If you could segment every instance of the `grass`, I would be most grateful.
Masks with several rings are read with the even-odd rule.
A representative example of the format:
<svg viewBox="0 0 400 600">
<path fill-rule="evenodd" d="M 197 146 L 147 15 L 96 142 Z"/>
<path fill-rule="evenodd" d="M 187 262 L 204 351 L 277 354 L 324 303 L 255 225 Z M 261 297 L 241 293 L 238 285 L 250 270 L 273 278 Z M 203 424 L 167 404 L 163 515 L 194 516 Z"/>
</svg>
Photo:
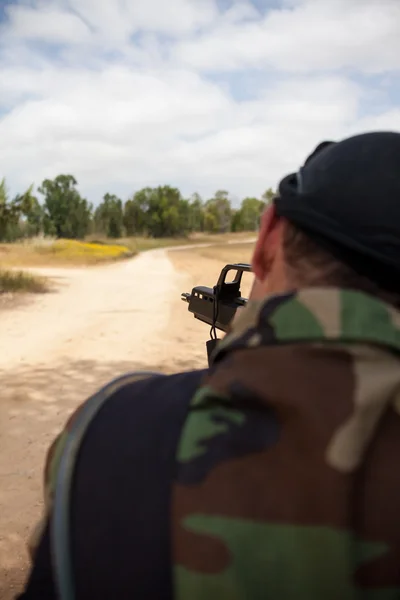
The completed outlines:
<svg viewBox="0 0 400 600">
<path fill-rule="evenodd" d="M 8 244 L 0 244 L 0 264 L 2 268 L 13 267 L 79 266 L 90 266 L 131 257 L 140 252 L 161 248 L 169 248 L 182 245 L 187 246 L 195 244 L 224 244 L 229 241 L 237 241 L 249 239 L 255 234 L 245 232 L 241 233 L 213 234 L 194 234 L 188 237 L 172 238 L 148 238 L 144 237 L 126 238 L 115 240 L 104 239 L 93 236 L 84 242 L 71 240 L 36 239 L 18 243 Z M 232 244 L 232 252 L 235 252 L 235 246 Z"/>
<path fill-rule="evenodd" d="M 48 284 L 45 278 L 40 277 L 19 271 L 14 271 L 0 270 L 0 294 L 7 293 L 43 293 L 49 290 Z"/>
<path fill-rule="evenodd" d="M 3 267 L 26 266 L 46 266 L 50 265 L 63 266 L 75 265 L 80 266 L 95 265 L 101 263 L 105 263 L 133 256 L 134 252 L 130 248 L 120 244 L 109 244 L 101 243 L 83 242 L 72 240 L 56 240 L 54 241 L 35 241 L 31 243 L 0 244 L 0 263 Z"/>
<path fill-rule="evenodd" d="M 95 264 L 112 261 L 133 256 L 133 252 L 127 247 L 123 245 L 99 243 L 87 242 L 83 242 L 72 240 L 58 240 L 49 245 L 38 246 L 35 251 L 56 261 L 77 264 Z"/>
</svg>

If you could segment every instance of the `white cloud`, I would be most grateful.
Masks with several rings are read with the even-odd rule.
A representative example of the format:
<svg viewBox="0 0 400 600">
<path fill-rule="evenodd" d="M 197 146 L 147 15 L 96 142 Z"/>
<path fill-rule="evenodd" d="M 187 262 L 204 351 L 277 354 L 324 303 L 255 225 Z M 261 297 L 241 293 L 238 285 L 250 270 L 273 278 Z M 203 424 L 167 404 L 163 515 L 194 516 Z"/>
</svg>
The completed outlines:
<svg viewBox="0 0 400 600">
<path fill-rule="evenodd" d="M 374 0 L 285 0 L 283 8 L 261 15 L 249 1 L 240 0 L 224 13 L 219 12 L 215 0 L 134 0 L 48 0 L 40 2 L 21 2 L 8 7 L 9 20 L 0 26 L 0 177 L 5 174 L 13 191 L 66 171 L 75 174 L 83 192 L 95 203 L 101 194 L 112 190 L 125 196 L 142 186 L 169 183 L 179 186 L 185 194 L 195 191 L 208 195 L 219 188 L 229 189 L 234 195 L 259 194 L 299 165 L 319 141 L 377 128 L 400 130 L 400 111 L 389 103 L 387 81 L 380 89 L 372 89 L 351 78 L 345 66 L 354 74 L 368 73 L 387 74 L 391 86 L 392 69 L 400 67 L 400 17 L 397 21 L 398 0 Z M 218 70 L 230 71 L 231 80 L 239 90 L 241 78 L 251 74 L 257 81 L 255 97 L 233 95 Z M 203 70 L 215 72 L 209 79 Z M 374 115 L 365 108 L 374 105 Z M 245 67 L 258 70 L 242 72 Z"/>
<path fill-rule="evenodd" d="M 240 67 L 272 68 L 289 72 L 308 72 L 341 68 L 356 68 L 366 72 L 377 72 L 388 69 L 400 68 L 400 3 L 396 0 L 306 0 L 295 3 L 294 7 L 270 10 L 265 17 L 239 26 L 221 22 L 210 32 L 204 32 L 199 38 L 183 40 L 174 47 L 173 53 L 176 59 L 195 68 L 210 71 L 217 71 L 223 69 L 236 70 Z"/>
<path fill-rule="evenodd" d="M 9 7 L 7 12 L 10 20 L 9 38 L 31 40 L 36 40 L 44 42 L 73 43 L 82 42 L 89 39 L 90 35 L 90 30 L 81 19 L 74 14 L 51 6 L 45 6 L 40 9 L 36 9 L 29 6 L 20 6 L 17 5 Z"/>
<path fill-rule="evenodd" d="M 74 43 L 85 42 L 91 32 L 93 42 L 98 36 L 105 40 L 113 40 L 117 45 L 126 42 L 129 37 L 139 31 L 157 32 L 172 35 L 187 33 L 209 24 L 218 17 L 218 11 L 214 0 L 170 0 L 166 2 L 155 0 L 73 0 L 66 1 L 47 0 L 33 2 L 33 6 L 23 3 L 11 4 L 6 8 L 13 34 L 18 37 Z"/>
</svg>

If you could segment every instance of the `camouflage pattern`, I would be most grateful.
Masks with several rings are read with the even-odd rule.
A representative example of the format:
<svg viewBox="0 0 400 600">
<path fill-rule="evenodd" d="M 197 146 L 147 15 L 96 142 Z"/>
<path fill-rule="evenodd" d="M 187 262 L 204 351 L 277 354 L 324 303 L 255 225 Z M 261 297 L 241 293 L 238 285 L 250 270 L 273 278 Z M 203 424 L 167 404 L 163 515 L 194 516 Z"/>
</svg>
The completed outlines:
<svg viewBox="0 0 400 600">
<path fill-rule="evenodd" d="M 179 446 L 177 472 L 173 488 L 172 523 L 175 598 L 185 600 L 332 599 L 392 599 L 400 597 L 400 528 L 398 517 L 400 490 L 400 312 L 363 293 L 331 289 L 308 289 L 249 304 L 218 347 L 212 368 L 192 401 Z"/>
</svg>

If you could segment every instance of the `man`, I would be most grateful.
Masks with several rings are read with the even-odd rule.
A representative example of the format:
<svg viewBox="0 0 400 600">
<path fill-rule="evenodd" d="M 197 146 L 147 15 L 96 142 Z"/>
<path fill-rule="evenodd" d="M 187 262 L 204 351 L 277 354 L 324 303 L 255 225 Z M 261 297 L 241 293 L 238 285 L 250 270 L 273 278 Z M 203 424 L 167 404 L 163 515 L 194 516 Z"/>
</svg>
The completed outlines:
<svg viewBox="0 0 400 600">
<path fill-rule="evenodd" d="M 400 133 L 378 132 L 320 145 L 299 172 L 281 180 L 277 197 L 264 213 L 252 264 L 255 280 L 250 302 L 217 348 L 211 369 L 168 376 L 137 374 L 115 382 L 88 401 L 74 417 L 48 456 L 46 484 L 49 517 L 39 543 L 23 598 L 181 600 L 325 599 L 398 599 L 400 592 L 400 469 L 400 245 Z"/>
</svg>

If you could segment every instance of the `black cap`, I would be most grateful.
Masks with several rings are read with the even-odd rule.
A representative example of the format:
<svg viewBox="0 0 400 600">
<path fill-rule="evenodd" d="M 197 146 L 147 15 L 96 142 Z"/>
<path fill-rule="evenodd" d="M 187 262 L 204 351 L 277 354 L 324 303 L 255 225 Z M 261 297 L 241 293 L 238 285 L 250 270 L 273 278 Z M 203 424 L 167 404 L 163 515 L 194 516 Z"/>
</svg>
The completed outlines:
<svg viewBox="0 0 400 600">
<path fill-rule="evenodd" d="M 354 136 L 339 142 L 323 142 L 314 150 L 298 173 L 289 175 L 280 182 L 277 196 L 274 201 L 278 215 L 286 218 L 336 257 L 388 290 L 400 292 L 400 133 L 390 132 L 374 132 Z"/>
</svg>

